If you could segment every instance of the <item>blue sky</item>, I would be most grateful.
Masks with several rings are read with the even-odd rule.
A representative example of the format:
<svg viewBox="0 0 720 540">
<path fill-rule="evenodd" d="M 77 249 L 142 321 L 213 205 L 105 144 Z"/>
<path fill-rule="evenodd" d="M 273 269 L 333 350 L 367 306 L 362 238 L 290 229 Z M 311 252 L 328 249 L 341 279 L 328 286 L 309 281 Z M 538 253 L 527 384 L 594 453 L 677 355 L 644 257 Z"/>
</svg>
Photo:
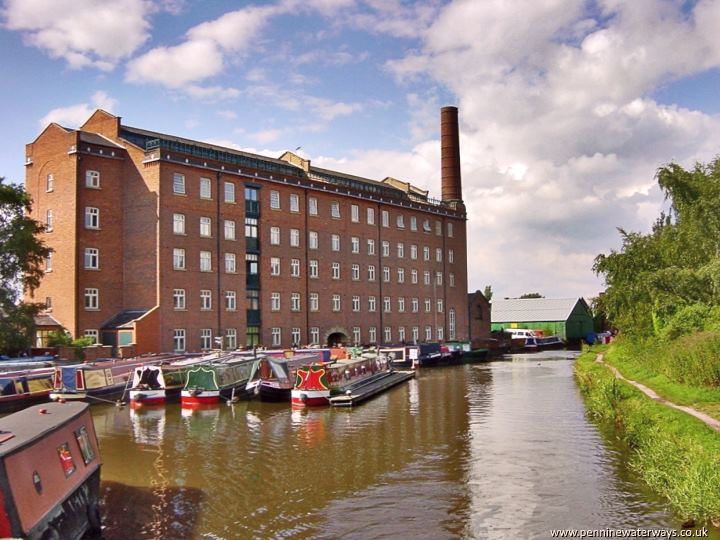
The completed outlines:
<svg viewBox="0 0 720 540">
<path fill-rule="evenodd" d="M 391 176 L 412 182 L 439 196 L 439 107 L 450 104 L 460 108 L 464 194 L 469 210 L 469 286 L 472 291 L 490 284 L 499 297 L 538 291 L 548 296 L 595 296 L 603 284 L 591 271 L 593 257 L 618 246 L 616 227 L 646 231 L 663 203 L 653 181 L 656 168 L 672 160 L 688 166 L 717 156 L 720 126 L 720 0 L 681 1 L 463 0 L 454 1 L 342 0 L 280 0 L 269 2 L 235 2 L 176 0 L 6 0 L 2 3 L 0 37 L 4 78 L 1 105 L 5 126 L 0 153 L 0 174 L 16 182 L 23 179 L 24 148 L 51 120 L 75 128 L 98 106 L 118 114 L 127 124 L 275 156 L 298 147 L 315 164 L 377 179 Z"/>
</svg>

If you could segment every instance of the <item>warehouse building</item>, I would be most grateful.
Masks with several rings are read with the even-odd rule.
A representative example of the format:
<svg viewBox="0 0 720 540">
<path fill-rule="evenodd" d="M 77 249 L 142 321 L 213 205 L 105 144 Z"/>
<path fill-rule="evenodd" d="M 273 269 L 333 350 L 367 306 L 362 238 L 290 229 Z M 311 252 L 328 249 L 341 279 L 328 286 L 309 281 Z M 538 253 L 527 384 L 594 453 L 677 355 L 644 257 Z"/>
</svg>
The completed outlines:
<svg viewBox="0 0 720 540">
<path fill-rule="evenodd" d="M 529 298 L 525 299 L 516 299 L 494 300 L 492 304 L 491 321 L 491 328 L 493 332 L 516 328 L 525 329 L 541 329 L 546 336 L 558 336 L 564 340 L 576 341 L 583 338 L 593 331 L 593 321 L 590 308 L 583 298 L 563 298 L 559 299 L 539 298 Z"/>
</svg>

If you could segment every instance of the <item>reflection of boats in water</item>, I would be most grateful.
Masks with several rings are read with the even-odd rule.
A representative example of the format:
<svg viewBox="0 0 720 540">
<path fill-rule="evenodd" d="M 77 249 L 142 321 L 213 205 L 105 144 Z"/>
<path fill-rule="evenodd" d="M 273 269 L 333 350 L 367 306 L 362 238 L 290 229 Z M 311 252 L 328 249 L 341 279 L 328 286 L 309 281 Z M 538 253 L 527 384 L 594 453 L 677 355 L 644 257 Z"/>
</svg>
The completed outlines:
<svg viewBox="0 0 720 540">
<path fill-rule="evenodd" d="M 320 361 L 322 356 L 318 353 L 301 353 L 288 358 L 278 358 L 268 357 L 259 359 L 247 385 L 247 390 L 256 393 L 262 401 L 271 401 L 275 402 L 290 401 L 298 368 Z"/>
<path fill-rule="evenodd" d="M 183 407 L 207 404 L 216 404 L 220 402 L 221 398 L 232 399 L 250 396 L 246 387 L 254 367 L 258 361 L 252 353 L 248 354 L 232 353 L 188 370 L 186 383 L 181 393 L 181 403 Z"/>
<path fill-rule="evenodd" d="M 152 408 L 130 409 L 130 418 L 132 425 L 132 429 L 133 437 L 136 443 L 148 445 L 159 446 L 164 438 L 166 418 L 166 410 L 163 406 L 158 408 Z"/>
</svg>

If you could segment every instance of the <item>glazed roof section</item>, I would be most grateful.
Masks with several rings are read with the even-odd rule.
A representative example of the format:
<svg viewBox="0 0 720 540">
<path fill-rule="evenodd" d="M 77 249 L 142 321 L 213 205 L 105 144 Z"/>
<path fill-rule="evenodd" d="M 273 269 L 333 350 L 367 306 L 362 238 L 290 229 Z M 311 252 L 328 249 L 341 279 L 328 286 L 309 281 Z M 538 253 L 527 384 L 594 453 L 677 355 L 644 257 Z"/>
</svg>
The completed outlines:
<svg viewBox="0 0 720 540">
<path fill-rule="evenodd" d="M 491 323 L 531 322 L 567 321 L 578 302 L 584 302 L 583 298 L 562 298 L 558 299 L 538 298 L 530 299 L 509 299 L 492 301 Z"/>
</svg>

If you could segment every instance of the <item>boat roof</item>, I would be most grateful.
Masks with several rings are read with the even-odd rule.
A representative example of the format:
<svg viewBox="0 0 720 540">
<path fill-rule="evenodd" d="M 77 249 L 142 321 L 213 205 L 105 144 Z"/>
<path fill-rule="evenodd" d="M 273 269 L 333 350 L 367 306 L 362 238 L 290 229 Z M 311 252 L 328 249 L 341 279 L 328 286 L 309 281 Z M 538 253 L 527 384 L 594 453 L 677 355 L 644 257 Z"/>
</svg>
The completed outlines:
<svg viewBox="0 0 720 540">
<path fill-rule="evenodd" d="M 0 458 L 1 458 L 14 452 L 84 413 L 90 405 L 82 402 L 50 402 L 45 404 L 32 406 L 0 419 Z M 40 413 L 44 409 L 46 413 Z M 8 436 L 12 438 L 3 439 Z"/>
</svg>

